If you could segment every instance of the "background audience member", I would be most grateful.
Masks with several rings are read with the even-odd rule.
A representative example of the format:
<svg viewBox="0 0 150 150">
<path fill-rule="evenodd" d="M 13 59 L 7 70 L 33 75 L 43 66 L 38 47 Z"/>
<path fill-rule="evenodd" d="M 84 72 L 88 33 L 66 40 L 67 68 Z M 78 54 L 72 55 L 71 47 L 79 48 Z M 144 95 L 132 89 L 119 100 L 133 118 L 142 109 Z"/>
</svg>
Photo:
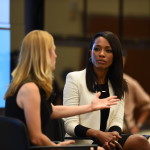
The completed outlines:
<svg viewBox="0 0 150 150">
<path fill-rule="evenodd" d="M 131 134 L 137 133 L 141 131 L 141 129 L 147 128 L 146 125 L 150 119 L 150 97 L 148 93 L 146 93 L 146 92 L 143 88 L 139 83 L 139 82 L 127 74 L 125 73 L 124 72 L 123 76 L 126 81 L 128 85 L 128 93 L 125 94 L 125 115 L 124 132 L 127 133 L 133 133 Z M 127 54 L 126 50 L 123 50 L 123 62 L 124 66 L 125 66 Z M 150 127 L 149 128 L 150 130 Z"/>
</svg>

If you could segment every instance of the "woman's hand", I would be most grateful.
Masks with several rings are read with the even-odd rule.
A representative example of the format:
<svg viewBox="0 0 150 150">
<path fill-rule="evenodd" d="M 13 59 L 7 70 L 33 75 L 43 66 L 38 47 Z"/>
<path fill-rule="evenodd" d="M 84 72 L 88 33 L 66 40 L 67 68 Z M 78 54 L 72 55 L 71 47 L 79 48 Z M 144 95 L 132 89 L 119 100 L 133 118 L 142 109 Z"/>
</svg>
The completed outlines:
<svg viewBox="0 0 150 150">
<path fill-rule="evenodd" d="M 73 140 L 66 140 L 68 141 L 64 141 L 57 144 L 57 146 L 63 146 L 73 144 L 76 142 Z"/>
<path fill-rule="evenodd" d="M 110 141 L 111 142 L 115 140 L 119 140 L 118 139 L 122 138 L 119 134 L 119 133 L 115 131 L 111 132 L 105 132 L 98 130 L 92 129 L 88 129 L 86 133 L 86 136 L 95 138 L 96 139 L 102 144 L 100 145 L 103 145 L 107 143 L 107 145 Z"/>
<path fill-rule="evenodd" d="M 118 143 L 118 139 L 121 138 L 121 137 L 118 132 L 114 131 L 112 132 L 104 132 L 105 136 L 107 135 L 110 137 L 104 140 L 108 140 L 103 143 L 103 147 L 107 150 L 116 150 L 116 148 L 120 150 L 122 150 L 123 149 L 121 145 Z"/>
<path fill-rule="evenodd" d="M 104 150 L 104 148 L 103 148 L 99 146 L 98 145 L 97 150 Z M 90 150 L 94 150 L 93 146 L 92 148 L 91 146 Z"/>
<path fill-rule="evenodd" d="M 118 149 L 119 147 L 119 150 L 123 150 L 122 149 L 121 145 L 117 142 L 118 140 L 118 139 L 122 138 L 119 134 L 119 133 L 115 131 L 111 132 L 105 132 L 98 130 L 92 129 L 88 129 L 86 133 L 86 136 L 92 137 L 96 139 L 100 142 L 101 145 L 103 145 L 103 148 L 107 150 L 115 150 L 117 146 Z"/>
<path fill-rule="evenodd" d="M 66 140 L 68 141 L 61 142 L 58 144 L 56 145 L 58 146 L 62 146 L 69 145 L 75 143 L 75 141 L 73 140 Z M 103 148 L 99 146 L 98 145 L 97 150 L 104 150 L 104 148 Z M 93 146 L 92 148 L 91 146 L 90 150 L 94 150 Z"/>
<path fill-rule="evenodd" d="M 105 150 L 117 150 L 115 149 L 119 150 L 123 150 L 122 146 L 121 146 L 117 140 L 113 140 L 109 142 L 105 142 L 103 145 L 103 148 L 105 148 Z"/>
<path fill-rule="evenodd" d="M 116 105 L 119 100 L 120 102 L 120 99 L 117 99 L 117 96 L 111 96 L 103 99 L 99 99 L 100 94 L 102 93 L 98 92 L 96 95 L 96 96 L 93 100 L 91 104 L 92 110 L 97 110 L 109 108 L 113 105 Z"/>
<path fill-rule="evenodd" d="M 119 150 L 123 150 L 122 146 L 119 144 L 117 140 L 112 140 L 114 141 L 106 142 L 107 143 L 103 144 L 103 148 L 105 148 L 105 150 L 117 150 L 115 149 Z"/>
<path fill-rule="evenodd" d="M 106 143 L 107 141 L 107 143 L 112 141 L 117 140 L 120 138 L 121 138 L 121 137 L 118 132 L 114 131 L 113 132 L 109 132 L 97 131 L 98 132 L 96 136 L 96 137 L 100 142 L 102 145 Z"/>
</svg>

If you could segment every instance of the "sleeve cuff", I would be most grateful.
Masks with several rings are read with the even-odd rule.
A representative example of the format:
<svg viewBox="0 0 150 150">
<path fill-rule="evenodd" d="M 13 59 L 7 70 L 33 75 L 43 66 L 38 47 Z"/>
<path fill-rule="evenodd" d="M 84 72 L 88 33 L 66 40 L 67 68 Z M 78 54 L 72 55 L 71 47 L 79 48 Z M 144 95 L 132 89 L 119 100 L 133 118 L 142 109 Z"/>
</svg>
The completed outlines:
<svg viewBox="0 0 150 150">
<path fill-rule="evenodd" d="M 116 126 L 112 126 L 109 130 L 109 132 L 117 131 L 121 136 L 122 131 L 120 127 Z"/>
<path fill-rule="evenodd" d="M 76 136 L 79 137 L 85 137 L 86 135 L 86 133 L 89 128 L 86 127 L 81 125 L 77 125 L 74 130 L 76 131 L 74 131 Z"/>
</svg>

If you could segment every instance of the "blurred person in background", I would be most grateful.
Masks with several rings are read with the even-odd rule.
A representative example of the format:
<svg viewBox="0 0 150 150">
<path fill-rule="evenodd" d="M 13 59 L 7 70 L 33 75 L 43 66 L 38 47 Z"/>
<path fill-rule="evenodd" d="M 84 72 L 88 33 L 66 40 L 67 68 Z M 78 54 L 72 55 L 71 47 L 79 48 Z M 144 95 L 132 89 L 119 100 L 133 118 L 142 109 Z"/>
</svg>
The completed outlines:
<svg viewBox="0 0 150 150">
<path fill-rule="evenodd" d="M 125 73 L 124 72 L 123 76 L 126 81 L 128 85 L 128 93 L 125 94 L 125 116 L 124 129 L 124 133 L 131 133 L 133 134 L 138 133 L 146 128 L 147 128 L 146 125 L 150 119 L 150 96 L 143 88 L 138 81 L 134 79 L 134 78 Z M 127 53 L 125 49 L 123 49 L 123 64 L 125 68 L 125 66 L 127 57 Z M 150 130 L 150 127 L 149 128 Z"/>
</svg>

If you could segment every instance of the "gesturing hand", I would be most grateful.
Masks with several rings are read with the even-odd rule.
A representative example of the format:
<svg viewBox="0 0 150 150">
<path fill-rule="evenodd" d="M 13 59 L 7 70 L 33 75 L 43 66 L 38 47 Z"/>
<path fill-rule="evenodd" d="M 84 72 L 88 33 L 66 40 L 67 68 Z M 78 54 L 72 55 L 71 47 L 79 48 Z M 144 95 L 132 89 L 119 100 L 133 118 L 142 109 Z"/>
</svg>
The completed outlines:
<svg viewBox="0 0 150 150">
<path fill-rule="evenodd" d="M 96 95 L 96 96 L 93 100 L 91 104 L 92 106 L 92 110 L 97 110 L 109 108 L 113 105 L 116 105 L 119 100 L 120 102 L 120 99 L 117 99 L 117 96 L 111 96 L 103 99 L 99 99 L 99 97 L 101 93 L 99 91 Z"/>
</svg>

